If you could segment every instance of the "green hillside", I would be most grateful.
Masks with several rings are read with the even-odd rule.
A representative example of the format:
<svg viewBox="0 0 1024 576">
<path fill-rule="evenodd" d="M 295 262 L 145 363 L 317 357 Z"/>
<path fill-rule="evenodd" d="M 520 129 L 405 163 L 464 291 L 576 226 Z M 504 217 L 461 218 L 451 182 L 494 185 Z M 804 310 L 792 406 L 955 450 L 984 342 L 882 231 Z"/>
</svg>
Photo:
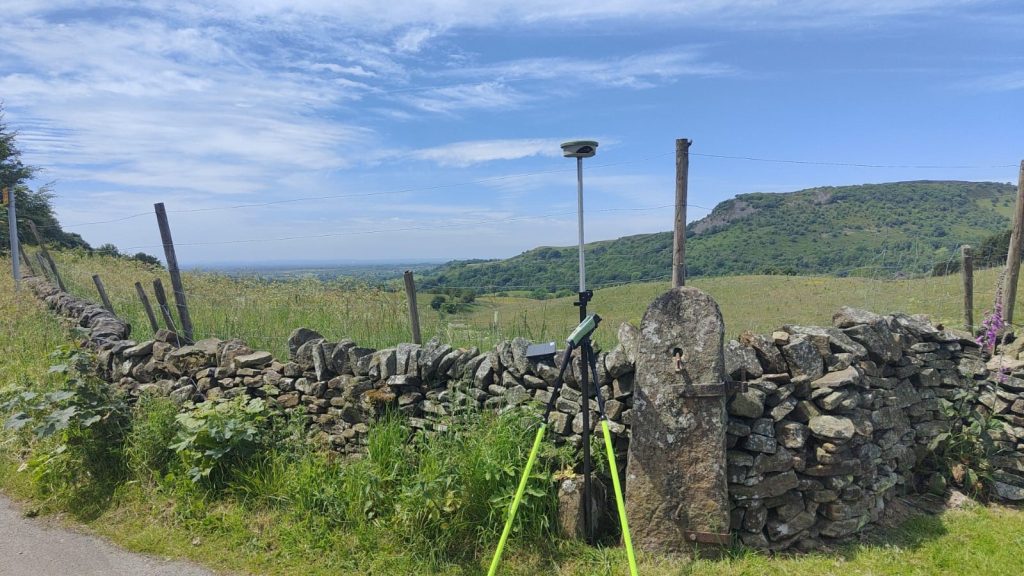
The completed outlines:
<svg viewBox="0 0 1024 576">
<path fill-rule="evenodd" d="M 1016 188 L 1003 182 L 915 181 L 852 186 L 815 188 L 789 193 L 749 193 L 720 203 L 707 217 L 689 224 L 686 256 L 688 277 L 752 274 L 823 274 L 886 277 L 923 274 L 956 257 L 956 247 L 962 244 L 975 244 L 1009 227 Z M 425 289 L 444 287 L 473 287 L 482 292 L 514 291 L 573 292 L 577 283 L 577 247 L 538 247 L 506 260 L 476 261 L 452 261 L 426 274 L 419 284 Z M 597 286 L 670 277 L 672 232 L 661 232 L 586 244 L 588 285 Z"/>
</svg>

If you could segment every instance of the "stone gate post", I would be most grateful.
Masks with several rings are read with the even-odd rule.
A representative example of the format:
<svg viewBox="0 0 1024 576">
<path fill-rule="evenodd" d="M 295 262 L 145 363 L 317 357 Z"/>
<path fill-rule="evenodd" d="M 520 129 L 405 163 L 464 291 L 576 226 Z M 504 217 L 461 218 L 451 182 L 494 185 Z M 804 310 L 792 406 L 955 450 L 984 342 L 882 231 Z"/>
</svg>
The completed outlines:
<svg viewBox="0 0 1024 576">
<path fill-rule="evenodd" d="M 691 552 L 695 546 L 728 543 L 729 515 L 726 468 L 726 429 L 727 423 L 723 345 L 724 323 L 717 303 L 701 290 L 681 286 L 663 294 L 650 305 L 642 319 L 637 357 L 632 428 L 626 478 L 626 505 L 634 543 L 640 549 L 665 553 Z"/>
</svg>

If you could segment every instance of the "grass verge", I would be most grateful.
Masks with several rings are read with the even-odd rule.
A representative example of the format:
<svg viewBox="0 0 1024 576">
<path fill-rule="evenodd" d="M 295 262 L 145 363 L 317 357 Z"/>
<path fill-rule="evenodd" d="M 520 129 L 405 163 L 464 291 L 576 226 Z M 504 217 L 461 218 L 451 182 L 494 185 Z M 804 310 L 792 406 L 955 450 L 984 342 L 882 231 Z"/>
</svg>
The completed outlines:
<svg viewBox="0 0 1024 576">
<path fill-rule="evenodd" d="M 261 574 L 484 574 L 500 526 L 502 498 L 507 498 L 529 446 L 529 430 L 512 422 L 487 421 L 456 436 L 409 442 L 397 423 L 384 424 L 373 438 L 370 458 L 353 463 L 335 460 L 331 456 L 284 442 L 238 464 L 220 485 L 194 483 L 181 465 L 180 455 L 167 448 L 177 437 L 177 411 L 156 400 L 134 406 L 132 430 L 123 437 L 121 481 L 89 506 L 40 493 L 34 474 L 17 471 L 42 446 L 13 433 L 0 434 L 0 488 L 29 502 L 31 510 L 77 512 L 87 527 L 131 549 L 163 556 L 194 559 L 221 571 Z M 938 516 L 916 517 L 827 553 L 776 557 L 741 549 L 731 550 L 724 559 L 696 561 L 640 554 L 642 574 L 723 575 L 1015 574 L 1024 569 L 1024 511 L 997 507 L 975 507 Z M 49 373 L 49 352 L 66 338 L 58 322 L 28 293 L 15 294 L 8 277 L 0 281 L 0 315 L 3 331 L 0 346 L 0 390 L 54 389 L 56 375 Z M 626 559 L 621 548 L 595 548 L 552 537 L 543 524 L 551 504 L 541 493 L 533 503 L 535 514 L 524 508 L 523 522 L 502 566 L 502 574 L 627 574 Z"/>
</svg>

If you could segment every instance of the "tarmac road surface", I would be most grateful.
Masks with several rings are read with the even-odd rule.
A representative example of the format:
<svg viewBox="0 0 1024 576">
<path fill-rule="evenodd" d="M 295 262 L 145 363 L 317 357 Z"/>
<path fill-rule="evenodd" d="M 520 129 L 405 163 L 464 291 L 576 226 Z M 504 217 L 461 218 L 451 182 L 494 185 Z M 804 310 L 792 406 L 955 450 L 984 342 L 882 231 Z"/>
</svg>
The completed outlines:
<svg viewBox="0 0 1024 576">
<path fill-rule="evenodd" d="M 54 522 L 38 518 L 26 518 L 18 505 L 0 493 L 0 576 L 163 576 L 214 576 L 213 572 L 192 564 L 166 561 L 136 553 L 127 552 L 100 538 L 84 534 L 58 525 Z"/>
</svg>

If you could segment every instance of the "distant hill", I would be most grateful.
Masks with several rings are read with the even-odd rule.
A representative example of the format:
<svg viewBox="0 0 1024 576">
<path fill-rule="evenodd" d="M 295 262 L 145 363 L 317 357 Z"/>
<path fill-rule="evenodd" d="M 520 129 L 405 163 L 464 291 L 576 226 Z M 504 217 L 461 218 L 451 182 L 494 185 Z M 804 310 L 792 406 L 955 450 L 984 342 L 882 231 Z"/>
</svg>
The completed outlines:
<svg viewBox="0 0 1024 576">
<path fill-rule="evenodd" d="M 852 186 L 814 188 L 790 193 L 750 193 L 722 202 L 707 216 L 688 225 L 686 251 L 687 277 L 753 274 L 822 274 L 872 276 L 914 275 L 931 272 L 939 263 L 956 258 L 956 246 L 978 243 L 1010 227 L 1016 187 L 1002 183 L 946 181 L 914 181 Z M 505 260 L 452 261 L 425 273 L 417 283 L 425 290 L 447 287 L 472 287 L 481 292 L 521 290 L 572 293 L 577 288 L 577 247 L 539 247 Z M 672 232 L 660 232 L 586 244 L 588 286 L 597 287 L 616 283 L 670 278 Z"/>
</svg>

